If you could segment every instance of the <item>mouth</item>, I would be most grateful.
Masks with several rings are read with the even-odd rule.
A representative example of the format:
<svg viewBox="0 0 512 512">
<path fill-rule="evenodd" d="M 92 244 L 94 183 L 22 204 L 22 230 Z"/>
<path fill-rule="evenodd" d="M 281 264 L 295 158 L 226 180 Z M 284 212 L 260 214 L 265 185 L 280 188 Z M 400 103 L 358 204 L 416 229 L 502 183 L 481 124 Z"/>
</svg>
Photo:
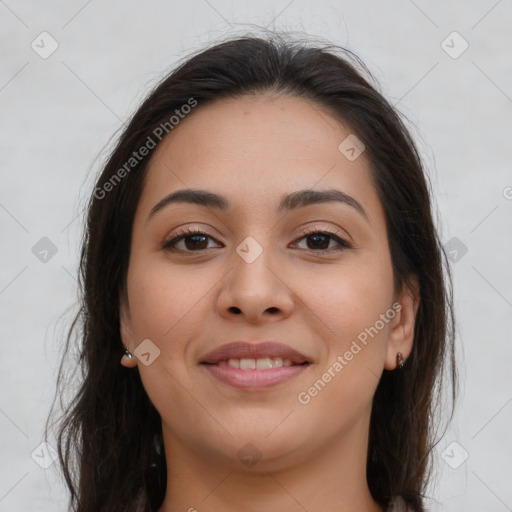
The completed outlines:
<svg viewBox="0 0 512 512">
<path fill-rule="evenodd" d="M 266 342 L 257 344 L 245 342 L 234 342 L 220 347 L 211 352 L 200 361 L 200 365 L 219 381 L 234 387 L 249 390 L 254 390 L 271 387 L 288 380 L 300 374 L 311 365 L 311 361 L 304 355 L 292 348 L 282 344 L 273 342 Z"/>
<path fill-rule="evenodd" d="M 221 360 L 217 363 L 201 363 L 203 364 L 234 368 L 244 370 L 269 370 L 274 368 L 278 368 L 303 365 L 307 365 L 311 363 L 305 361 L 301 363 L 294 363 L 291 359 L 287 358 L 265 356 L 267 357 L 254 359 L 255 358 L 230 358 L 226 360 Z"/>
</svg>

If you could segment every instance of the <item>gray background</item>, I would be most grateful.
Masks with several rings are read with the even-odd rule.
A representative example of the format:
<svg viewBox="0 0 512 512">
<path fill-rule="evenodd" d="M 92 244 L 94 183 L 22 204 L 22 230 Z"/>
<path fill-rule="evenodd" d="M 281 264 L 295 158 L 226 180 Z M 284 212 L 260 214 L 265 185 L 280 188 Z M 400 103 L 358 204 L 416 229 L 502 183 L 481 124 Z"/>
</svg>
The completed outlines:
<svg viewBox="0 0 512 512">
<path fill-rule="evenodd" d="M 511 362 L 512 296 L 512 174 L 511 170 L 512 86 L 512 0 L 458 1 L 395 0 L 385 1 L 265 1 L 193 0 L 188 2 L 140 1 L 26 1 L 0 0 L 0 106 L 1 110 L 0 157 L 1 186 L 0 191 L 0 321 L 1 343 L 0 372 L 0 511 L 64 511 L 67 499 L 55 463 L 45 470 L 40 466 L 52 463 L 51 450 L 41 446 L 43 427 L 53 396 L 60 351 L 67 328 L 76 309 L 76 274 L 85 200 L 105 154 L 105 145 L 157 80 L 189 52 L 214 39 L 251 30 L 250 23 L 319 36 L 354 49 L 376 75 L 386 96 L 407 116 L 429 171 L 435 194 L 443 243 L 448 243 L 453 260 L 462 391 L 455 420 L 436 449 L 438 457 L 436 487 L 431 490 L 430 511 L 512 511 L 512 411 Z M 43 59 L 40 54 L 51 49 L 51 39 L 39 35 L 46 30 L 59 45 L 55 52 Z M 44 253 L 49 247 L 47 237 L 58 252 Z"/>
</svg>

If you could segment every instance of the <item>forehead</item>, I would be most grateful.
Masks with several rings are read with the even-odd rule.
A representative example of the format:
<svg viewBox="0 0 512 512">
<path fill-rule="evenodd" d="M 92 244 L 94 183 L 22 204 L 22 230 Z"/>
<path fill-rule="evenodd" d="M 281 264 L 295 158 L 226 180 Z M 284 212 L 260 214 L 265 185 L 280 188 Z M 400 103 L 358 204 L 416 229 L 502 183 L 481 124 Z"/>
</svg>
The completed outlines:
<svg viewBox="0 0 512 512">
<path fill-rule="evenodd" d="M 149 164 L 147 177 L 140 204 L 141 209 L 148 211 L 166 194 L 174 190 L 186 188 L 200 188 L 218 192 L 228 197 L 233 208 L 241 210 L 248 207 L 265 209 L 291 191 L 309 188 L 322 189 L 335 187 L 366 202 L 377 200 L 364 154 L 352 162 L 340 151 L 339 146 L 352 132 L 348 125 L 336 118 L 316 102 L 287 95 L 260 94 L 219 100 L 204 106 L 199 105 L 173 129 L 156 149 Z"/>
</svg>

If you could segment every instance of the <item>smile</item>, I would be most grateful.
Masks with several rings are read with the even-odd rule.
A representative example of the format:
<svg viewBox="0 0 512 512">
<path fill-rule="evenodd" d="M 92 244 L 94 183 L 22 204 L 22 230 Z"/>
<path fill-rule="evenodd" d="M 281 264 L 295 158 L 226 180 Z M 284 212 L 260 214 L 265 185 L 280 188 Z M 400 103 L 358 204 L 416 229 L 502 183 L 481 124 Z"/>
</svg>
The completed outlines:
<svg viewBox="0 0 512 512">
<path fill-rule="evenodd" d="M 294 364 L 289 358 L 273 357 L 267 357 L 255 359 L 251 358 L 231 358 L 227 360 L 222 360 L 218 362 L 218 366 L 228 366 L 232 368 L 237 368 L 245 370 L 253 369 L 262 370 L 266 370 L 268 369 L 292 366 Z"/>
<path fill-rule="evenodd" d="M 248 359 L 238 359 L 232 358 L 220 361 L 216 364 L 212 364 L 204 363 L 200 365 L 204 368 L 217 380 L 236 388 L 247 390 L 255 390 L 269 388 L 289 380 L 305 371 L 311 365 L 308 363 L 297 364 L 288 359 L 283 359 L 279 357 L 266 357 L 268 358 Z"/>
</svg>

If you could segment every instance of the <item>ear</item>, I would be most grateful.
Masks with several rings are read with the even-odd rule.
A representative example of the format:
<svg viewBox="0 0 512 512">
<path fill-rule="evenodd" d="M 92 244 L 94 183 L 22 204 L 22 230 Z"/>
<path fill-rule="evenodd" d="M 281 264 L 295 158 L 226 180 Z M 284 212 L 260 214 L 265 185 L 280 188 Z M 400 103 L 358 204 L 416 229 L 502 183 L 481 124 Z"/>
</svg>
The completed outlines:
<svg viewBox="0 0 512 512">
<path fill-rule="evenodd" d="M 405 282 L 400 293 L 392 308 L 396 313 L 391 322 L 385 365 L 385 370 L 394 370 L 397 366 L 397 353 L 400 352 L 404 360 L 408 358 L 412 350 L 414 339 L 414 333 L 416 314 L 419 306 L 420 298 L 420 293 L 418 280 L 416 276 L 411 276 L 406 284 Z"/>
<path fill-rule="evenodd" d="M 125 348 L 132 353 L 135 347 L 134 338 L 132 328 L 132 324 L 128 301 L 126 294 L 122 293 L 120 299 L 120 333 L 122 342 Z M 131 368 L 137 366 L 136 357 L 129 358 L 123 356 L 121 359 L 121 364 L 126 367 Z"/>
</svg>

